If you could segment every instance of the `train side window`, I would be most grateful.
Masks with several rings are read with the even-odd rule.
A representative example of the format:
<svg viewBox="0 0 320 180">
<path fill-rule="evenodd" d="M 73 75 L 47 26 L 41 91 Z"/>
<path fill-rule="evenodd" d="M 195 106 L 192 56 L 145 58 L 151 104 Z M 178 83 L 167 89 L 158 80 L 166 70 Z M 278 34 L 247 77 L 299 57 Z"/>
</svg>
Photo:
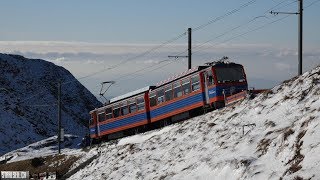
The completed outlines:
<svg viewBox="0 0 320 180">
<path fill-rule="evenodd" d="M 110 107 L 108 108 L 106 108 L 105 111 L 106 116 L 106 120 L 109 119 L 113 118 L 112 117 L 112 108 Z"/>
<path fill-rule="evenodd" d="M 181 85 L 179 80 L 177 83 L 176 81 L 173 85 L 174 98 L 182 96 L 182 90 Z"/>
<path fill-rule="evenodd" d="M 214 84 L 214 80 L 212 70 L 208 70 L 210 71 L 207 71 L 207 82 L 208 86 L 213 85 Z"/>
<path fill-rule="evenodd" d="M 150 95 L 150 105 L 151 107 L 156 106 L 157 103 L 156 100 L 157 102 L 156 97 L 156 93 L 155 92 L 151 92 Z"/>
<path fill-rule="evenodd" d="M 189 93 L 190 93 L 191 89 L 190 79 L 188 77 L 187 79 L 183 79 L 182 82 L 182 88 L 185 95 Z"/>
<path fill-rule="evenodd" d="M 165 100 L 168 101 L 172 100 L 173 98 L 172 85 L 171 84 L 166 87 L 165 88 Z"/>
<path fill-rule="evenodd" d="M 98 121 L 101 122 L 105 120 L 105 113 L 104 112 L 100 112 L 98 115 Z"/>
<path fill-rule="evenodd" d="M 157 93 L 157 104 L 162 104 L 160 103 L 164 102 L 164 89 L 162 88 L 158 90 Z"/>
<path fill-rule="evenodd" d="M 137 103 L 138 111 L 141 110 L 143 110 L 145 106 L 144 98 L 143 97 L 139 97 L 138 99 L 137 97 Z"/>
<path fill-rule="evenodd" d="M 135 99 L 134 99 L 130 101 L 129 104 L 130 113 L 133 113 L 137 111 L 137 108 Z"/>
<path fill-rule="evenodd" d="M 199 76 L 197 75 L 195 76 L 194 76 L 191 78 L 192 82 L 192 91 L 195 91 L 200 89 L 200 85 Z"/>
<path fill-rule="evenodd" d="M 129 114 L 129 109 L 127 105 L 127 104 L 126 100 L 125 102 L 123 102 L 121 109 L 121 113 L 122 115 L 126 115 Z"/>
<path fill-rule="evenodd" d="M 113 108 L 113 117 L 116 118 L 120 116 L 120 109 L 119 105 L 115 105 Z"/>
</svg>

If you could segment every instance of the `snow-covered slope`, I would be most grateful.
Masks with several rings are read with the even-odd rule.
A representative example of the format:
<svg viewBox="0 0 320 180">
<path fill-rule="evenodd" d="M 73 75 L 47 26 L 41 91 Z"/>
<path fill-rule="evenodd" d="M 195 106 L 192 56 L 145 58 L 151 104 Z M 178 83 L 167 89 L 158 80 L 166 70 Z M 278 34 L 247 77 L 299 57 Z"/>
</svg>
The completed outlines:
<svg viewBox="0 0 320 180">
<path fill-rule="evenodd" d="M 94 108 L 102 105 L 95 97 L 70 74 L 70 72 L 61 67 L 57 66 L 52 63 L 37 59 L 28 59 L 18 55 L 0 54 L 0 146 L 0 154 L 19 148 L 48 137 L 55 135 L 57 131 L 57 83 L 60 79 L 62 82 L 75 81 L 62 86 L 62 125 L 66 133 L 83 136 L 85 132 L 85 128 L 84 124 L 88 122 L 89 115 L 88 112 Z"/>
<path fill-rule="evenodd" d="M 320 161 L 320 75 L 320 67 L 317 68 L 298 77 L 294 78 L 251 100 L 247 99 L 239 104 L 216 111 L 176 124 L 157 130 L 121 139 L 117 142 L 105 143 L 91 150 L 86 156 L 98 154 L 98 157 L 85 168 L 73 175 L 70 179 L 220 179 L 310 179 L 320 179 L 319 165 Z"/>
</svg>

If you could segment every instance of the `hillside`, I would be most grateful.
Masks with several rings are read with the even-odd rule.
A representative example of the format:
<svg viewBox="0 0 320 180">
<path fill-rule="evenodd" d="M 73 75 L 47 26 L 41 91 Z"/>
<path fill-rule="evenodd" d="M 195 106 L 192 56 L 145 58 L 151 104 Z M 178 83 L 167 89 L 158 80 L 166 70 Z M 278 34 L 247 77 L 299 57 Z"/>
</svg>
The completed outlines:
<svg viewBox="0 0 320 180">
<path fill-rule="evenodd" d="M 71 134 L 83 136 L 86 130 L 85 125 L 88 121 L 89 117 L 88 112 L 94 108 L 102 105 L 91 93 L 74 78 L 70 72 L 63 68 L 46 61 L 38 59 L 28 59 L 18 55 L 0 54 L 0 137 L 0 154 L 19 148 L 23 147 L 34 142 L 56 135 L 57 131 L 57 83 L 60 79 L 62 82 L 75 81 L 62 86 L 62 124 L 66 134 Z"/>
<path fill-rule="evenodd" d="M 260 95 L 252 100 L 248 99 L 232 107 L 225 108 L 176 124 L 157 130 L 125 138 L 118 141 L 106 143 L 92 149 L 80 162 L 84 159 L 95 155 L 98 157 L 84 168 L 73 175 L 70 179 L 218 179 L 320 179 L 319 165 L 320 161 L 320 125 L 320 66 L 311 71 L 287 81 L 267 92 Z"/>
<path fill-rule="evenodd" d="M 320 174 L 318 170 L 320 146 L 320 66 L 313 70 L 305 73 L 301 76 L 284 82 L 268 92 L 262 94 L 253 99 L 249 98 L 233 106 L 214 111 L 164 128 L 106 143 L 84 150 L 65 147 L 62 151 L 62 155 L 57 155 L 56 145 L 53 137 L 40 141 L 8 153 L 0 158 L 3 163 L 5 158 L 9 159 L 6 164 L 0 165 L 0 170 L 15 170 L 30 171 L 31 174 L 45 171 L 58 173 L 59 177 L 73 179 L 214 179 L 307 179 L 320 179 Z M 26 166 L 34 157 L 41 157 L 45 159 L 45 163 L 36 169 L 30 165 Z M 73 136 L 67 136 L 67 143 L 72 141 Z"/>
</svg>

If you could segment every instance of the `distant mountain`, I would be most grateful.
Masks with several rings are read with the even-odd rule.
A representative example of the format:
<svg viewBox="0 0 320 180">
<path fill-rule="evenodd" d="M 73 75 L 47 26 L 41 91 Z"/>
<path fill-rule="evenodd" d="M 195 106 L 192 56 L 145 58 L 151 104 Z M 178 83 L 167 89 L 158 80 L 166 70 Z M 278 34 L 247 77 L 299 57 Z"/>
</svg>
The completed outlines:
<svg viewBox="0 0 320 180">
<path fill-rule="evenodd" d="M 89 118 L 89 111 L 102 105 L 82 84 L 78 82 L 70 72 L 63 68 L 52 63 L 39 59 L 29 59 L 19 55 L 4 54 L 0 54 L 0 146 L 0 154 L 19 148 L 34 142 L 57 134 L 57 85 L 58 81 L 71 83 L 62 85 L 62 126 L 65 130 L 65 133 L 83 136 L 86 131 L 86 126 Z"/>
</svg>

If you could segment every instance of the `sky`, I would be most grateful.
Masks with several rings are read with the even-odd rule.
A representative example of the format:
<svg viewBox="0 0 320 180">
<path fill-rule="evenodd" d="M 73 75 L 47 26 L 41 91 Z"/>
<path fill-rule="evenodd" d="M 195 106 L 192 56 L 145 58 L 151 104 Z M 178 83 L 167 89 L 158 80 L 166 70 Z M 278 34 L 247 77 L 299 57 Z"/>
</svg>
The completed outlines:
<svg viewBox="0 0 320 180">
<path fill-rule="evenodd" d="M 81 0 L 57 1 L 31 0 L 27 1 L 11 0 L 1 0 L 0 13 L 1 28 L 0 33 L 0 52 L 19 54 L 29 58 L 39 58 L 52 62 L 69 70 L 85 86 L 98 97 L 101 82 L 113 80 L 117 82 L 109 88 L 106 97 L 112 97 L 159 82 L 187 69 L 187 62 L 185 58 L 173 59 L 168 59 L 168 55 L 186 55 L 187 43 L 187 36 L 184 34 L 189 27 L 193 29 L 192 35 L 193 51 L 192 57 L 194 66 L 219 59 L 223 56 L 228 56 L 230 60 L 244 65 L 249 81 L 249 86 L 259 88 L 270 88 L 282 81 L 297 75 L 298 15 L 271 15 L 269 11 L 297 12 L 297 2 L 293 0 L 231 0 L 227 1 L 209 0 L 194 1 L 188 0 L 164 0 L 160 1 L 150 0 L 131 1 L 127 0 L 89 1 Z M 320 17 L 320 0 L 304 0 L 304 53 L 303 72 L 320 64 L 320 21 L 316 20 Z"/>
</svg>

